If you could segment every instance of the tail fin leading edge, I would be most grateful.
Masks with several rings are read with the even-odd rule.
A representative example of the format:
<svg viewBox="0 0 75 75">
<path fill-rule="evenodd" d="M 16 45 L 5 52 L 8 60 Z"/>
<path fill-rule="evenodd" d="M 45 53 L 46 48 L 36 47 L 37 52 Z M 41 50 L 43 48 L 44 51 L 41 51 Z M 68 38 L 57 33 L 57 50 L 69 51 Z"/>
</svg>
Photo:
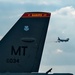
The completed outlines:
<svg viewBox="0 0 75 75">
<path fill-rule="evenodd" d="M 19 73 L 26 72 L 38 72 L 41 58 L 44 44 L 47 30 L 49 22 L 50 16 L 51 14 L 50 13 L 42 12 L 26 12 L 28 13 L 24 13 L 20 19 L 18 21 L 10 30 L 4 37 L 0 42 L 0 72 L 21 72 Z"/>
</svg>

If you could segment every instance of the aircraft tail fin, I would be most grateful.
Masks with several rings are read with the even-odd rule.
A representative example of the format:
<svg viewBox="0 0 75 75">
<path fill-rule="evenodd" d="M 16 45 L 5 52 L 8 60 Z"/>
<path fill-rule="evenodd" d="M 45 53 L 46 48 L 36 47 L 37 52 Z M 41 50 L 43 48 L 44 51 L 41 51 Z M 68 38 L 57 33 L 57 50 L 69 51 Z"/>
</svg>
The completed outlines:
<svg viewBox="0 0 75 75">
<path fill-rule="evenodd" d="M 50 13 L 42 12 L 26 12 L 28 13 L 24 13 L 20 19 L 18 21 L 10 30 L 4 37 L 1 41 L 0 44 L 0 72 L 14 72 L 12 73 L 17 72 L 38 72 L 41 58 L 43 50 L 45 39 L 47 31 L 47 30 L 49 23 L 50 15 L 51 15 Z"/>
</svg>

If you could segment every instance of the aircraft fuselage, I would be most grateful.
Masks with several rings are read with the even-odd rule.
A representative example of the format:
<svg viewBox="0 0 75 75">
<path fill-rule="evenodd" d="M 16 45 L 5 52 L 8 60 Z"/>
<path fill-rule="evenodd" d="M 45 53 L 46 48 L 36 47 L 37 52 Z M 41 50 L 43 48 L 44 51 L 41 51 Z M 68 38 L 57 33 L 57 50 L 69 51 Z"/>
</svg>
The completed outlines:
<svg viewBox="0 0 75 75">
<path fill-rule="evenodd" d="M 51 74 L 43 73 L 0 73 L 0 75 L 74 75 L 70 73 L 55 73 Z"/>
</svg>

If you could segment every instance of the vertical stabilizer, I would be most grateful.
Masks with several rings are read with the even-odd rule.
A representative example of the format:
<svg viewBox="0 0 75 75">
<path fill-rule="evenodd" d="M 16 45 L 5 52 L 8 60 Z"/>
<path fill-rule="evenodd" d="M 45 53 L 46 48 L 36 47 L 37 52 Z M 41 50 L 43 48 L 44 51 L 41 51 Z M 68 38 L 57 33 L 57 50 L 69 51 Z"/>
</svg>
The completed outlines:
<svg viewBox="0 0 75 75">
<path fill-rule="evenodd" d="M 41 58 L 44 45 L 46 34 L 49 22 L 50 16 L 51 14 L 50 13 L 42 12 L 26 12 L 28 13 L 24 13 L 20 19 L 18 21 L 10 30 L 4 37 L 0 42 L 0 72 L 21 72 L 19 73 L 24 72 L 38 72 L 39 67 Z"/>
</svg>

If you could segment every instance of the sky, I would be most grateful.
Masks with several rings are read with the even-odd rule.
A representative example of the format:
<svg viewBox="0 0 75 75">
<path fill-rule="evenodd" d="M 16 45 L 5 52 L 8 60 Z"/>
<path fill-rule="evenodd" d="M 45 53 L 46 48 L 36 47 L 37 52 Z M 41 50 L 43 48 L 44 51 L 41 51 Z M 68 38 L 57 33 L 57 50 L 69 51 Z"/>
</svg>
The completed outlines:
<svg viewBox="0 0 75 75">
<path fill-rule="evenodd" d="M 2 38 L 16 22 L 24 12 L 34 12 L 32 11 L 36 12 L 39 11 L 46 12 L 50 12 L 51 14 L 51 15 L 48 31 L 45 44 L 42 58 L 40 67 L 39 72 L 46 72 L 48 69 L 53 68 L 52 73 L 58 72 L 67 73 L 67 72 L 75 74 L 75 49 L 74 51 L 75 47 L 75 41 L 74 43 L 75 37 L 75 20 L 74 22 L 75 18 L 75 0 L 14 0 L 16 1 L 10 0 L 0 0 L 0 39 L 2 39 Z M 69 42 L 63 43 L 58 43 L 54 42 L 56 41 L 58 37 L 62 38 L 64 39 L 69 37 L 70 38 Z"/>
</svg>

